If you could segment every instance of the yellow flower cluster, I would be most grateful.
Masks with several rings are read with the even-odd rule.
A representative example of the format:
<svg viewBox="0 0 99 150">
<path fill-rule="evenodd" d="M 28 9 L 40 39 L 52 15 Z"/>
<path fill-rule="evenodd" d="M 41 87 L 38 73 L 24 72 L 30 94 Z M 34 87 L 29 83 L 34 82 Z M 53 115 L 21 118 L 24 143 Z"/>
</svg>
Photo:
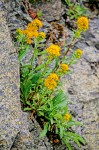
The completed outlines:
<svg viewBox="0 0 99 150">
<path fill-rule="evenodd" d="M 76 58 L 80 58 L 82 54 L 82 50 L 78 49 L 75 51 L 75 56 Z"/>
<path fill-rule="evenodd" d="M 67 64 L 60 64 L 60 68 L 62 72 L 65 72 L 69 70 L 69 68 Z"/>
<path fill-rule="evenodd" d="M 57 75 L 54 73 L 51 74 L 45 79 L 44 84 L 49 90 L 53 90 L 57 85 L 56 81 L 58 81 L 59 80 Z"/>
<path fill-rule="evenodd" d="M 54 56 L 60 56 L 60 47 L 58 45 L 52 44 L 46 49 L 46 50 L 49 55 Z"/>
<path fill-rule="evenodd" d="M 83 31 L 87 30 L 89 25 L 88 26 L 89 22 L 88 24 L 88 19 L 85 17 L 79 17 L 77 21 L 77 25 L 79 30 Z"/>
<path fill-rule="evenodd" d="M 45 39 L 45 33 L 43 32 L 39 32 L 38 37 L 38 38 Z"/>
<path fill-rule="evenodd" d="M 38 19 L 37 18 L 33 20 L 32 23 L 33 25 L 38 27 L 39 28 L 43 27 L 42 26 L 42 22 Z"/>
<path fill-rule="evenodd" d="M 16 32 L 17 33 L 22 34 L 23 33 L 21 29 L 17 29 Z"/>
<path fill-rule="evenodd" d="M 32 42 L 32 38 L 35 37 L 35 38 L 39 37 L 43 39 L 44 37 L 45 39 L 45 33 L 43 32 L 39 32 L 38 34 L 38 30 L 41 26 L 42 28 L 42 22 L 38 19 L 37 18 L 35 19 L 30 23 L 28 24 L 25 30 L 18 29 L 17 31 L 19 34 L 23 34 L 26 35 L 26 42 L 29 44 L 33 43 Z"/>
<path fill-rule="evenodd" d="M 47 77 L 53 80 L 58 81 L 59 80 L 57 75 L 54 73 L 52 73 Z"/>
<path fill-rule="evenodd" d="M 71 119 L 71 115 L 67 113 L 64 115 L 64 120 L 69 121 Z"/>
</svg>

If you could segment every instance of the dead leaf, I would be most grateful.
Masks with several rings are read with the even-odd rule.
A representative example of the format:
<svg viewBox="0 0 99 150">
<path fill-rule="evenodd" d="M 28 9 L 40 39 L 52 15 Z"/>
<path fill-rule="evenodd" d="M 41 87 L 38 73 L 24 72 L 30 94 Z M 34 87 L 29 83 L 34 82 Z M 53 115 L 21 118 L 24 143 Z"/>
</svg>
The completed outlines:
<svg viewBox="0 0 99 150">
<path fill-rule="evenodd" d="M 37 17 L 37 13 L 35 11 L 34 13 L 32 9 L 28 9 L 29 16 L 33 19 L 35 19 Z"/>
</svg>

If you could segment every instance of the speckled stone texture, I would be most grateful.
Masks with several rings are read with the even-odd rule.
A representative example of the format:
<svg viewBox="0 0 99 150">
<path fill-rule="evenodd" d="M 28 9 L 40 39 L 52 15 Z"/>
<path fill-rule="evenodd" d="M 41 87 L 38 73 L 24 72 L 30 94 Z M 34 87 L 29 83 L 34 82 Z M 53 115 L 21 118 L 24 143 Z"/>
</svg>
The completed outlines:
<svg viewBox="0 0 99 150">
<path fill-rule="evenodd" d="M 98 17 L 91 20 L 90 21 L 90 25 L 89 30 L 85 33 L 83 35 L 84 39 L 83 37 L 81 41 L 80 39 L 75 45 L 75 49 L 78 48 L 82 49 L 83 50 L 83 54 L 81 58 L 77 64 L 73 65 L 74 66 L 70 69 L 73 70 L 73 74 L 66 76 L 67 77 L 63 79 L 64 85 L 64 92 L 68 91 L 70 100 L 70 108 L 71 112 L 76 119 L 82 122 L 83 122 L 83 126 L 78 129 L 78 133 L 79 133 L 85 138 L 88 145 L 84 148 L 83 146 L 80 150 L 99 150 L 99 49 L 95 47 L 95 44 L 99 42 L 99 19 Z"/>
<path fill-rule="evenodd" d="M 21 107 L 20 101 L 19 80 L 19 68 L 16 50 L 15 49 L 12 43 L 9 30 L 6 21 L 6 16 L 7 14 L 3 6 L 3 4 L 0 0 L 0 150 L 46 150 L 49 143 L 48 144 L 46 137 L 43 141 L 43 139 L 39 140 L 38 136 L 41 130 L 37 122 L 35 120 L 33 125 L 33 116 L 32 118 L 32 122 L 29 118 L 30 114 L 22 112 Z M 32 128 L 32 130 L 30 129 L 28 128 Z"/>
<path fill-rule="evenodd" d="M 61 0 L 52 0 L 50 1 L 46 2 L 48 1 L 40 2 L 38 3 L 37 1 L 37 6 L 35 2 L 33 5 L 33 7 L 41 11 L 42 11 L 42 19 L 48 21 L 50 21 L 59 20 L 61 16 L 62 11 L 63 11 L 62 7 Z"/>
<path fill-rule="evenodd" d="M 17 137 L 16 136 L 20 129 L 21 121 L 20 123 L 21 115 L 21 109 L 19 97 L 19 71 L 17 57 L 15 50 L 12 44 L 8 28 L 6 24 L 6 16 L 5 12 L 1 10 L 0 13 L 0 150 L 10 149 L 15 137 Z"/>
</svg>

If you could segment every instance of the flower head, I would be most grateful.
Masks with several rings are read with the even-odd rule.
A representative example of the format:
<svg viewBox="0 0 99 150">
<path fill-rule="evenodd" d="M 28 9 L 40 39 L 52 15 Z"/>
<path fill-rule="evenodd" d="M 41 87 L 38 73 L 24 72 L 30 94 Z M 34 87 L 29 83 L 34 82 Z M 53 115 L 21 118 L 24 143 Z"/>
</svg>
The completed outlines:
<svg viewBox="0 0 99 150">
<path fill-rule="evenodd" d="M 55 73 L 51 73 L 48 77 L 50 79 L 57 81 L 59 80 L 57 75 Z"/>
<path fill-rule="evenodd" d="M 57 45 L 53 44 L 49 46 L 46 50 L 49 55 L 54 56 L 60 56 L 60 47 Z"/>
<path fill-rule="evenodd" d="M 49 78 L 46 78 L 44 82 L 44 84 L 49 90 L 53 90 L 57 85 L 57 83 L 53 80 Z"/>
<path fill-rule="evenodd" d="M 30 22 L 30 25 L 29 23 L 26 29 L 26 30 L 35 32 L 36 31 L 38 30 L 38 27 L 34 25 L 33 26 Z"/>
<path fill-rule="evenodd" d="M 38 28 L 42 27 L 42 22 L 38 19 L 37 18 L 33 20 L 32 23 L 33 26 L 37 26 Z"/>
<path fill-rule="evenodd" d="M 44 84 L 49 90 L 53 90 L 57 85 L 56 81 L 58 81 L 59 80 L 57 75 L 54 73 L 52 73 L 45 79 Z"/>
<path fill-rule="evenodd" d="M 84 31 L 88 29 L 88 19 L 85 17 L 79 17 L 77 21 L 77 25 L 79 30 Z"/>
<path fill-rule="evenodd" d="M 23 33 L 23 30 L 22 29 L 18 29 L 17 28 L 16 33 L 21 34 Z"/>
<path fill-rule="evenodd" d="M 24 34 L 28 37 L 26 38 L 30 38 L 37 37 L 38 36 L 38 32 L 36 31 L 29 30 L 25 29 L 27 30 L 23 30 L 23 34 Z"/>
<path fill-rule="evenodd" d="M 26 39 L 27 44 L 31 44 L 32 42 L 32 40 L 28 38 L 27 41 Z"/>
<path fill-rule="evenodd" d="M 82 50 L 78 49 L 75 51 L 75 56 L 76 58 L 80 58 L 82 54 Z"/>
<path fill-rule="evenodd" d="M 68 71 L 69 68 L 67 64 L 60 64 L 60 68 L 62 72 L 64 72 Z"/>
<path fill-rule="evenodd" d="M 71 115 L 67 113 L 64 115 L 64 120 L 69 121 L 71 119 Z"/>
<path fill-rule="evenodd" d="M 45 33 L 43 32 L 39 32 L 38 37 L 39 38 L 44 39 L 45 37 Z"/>
</svg>

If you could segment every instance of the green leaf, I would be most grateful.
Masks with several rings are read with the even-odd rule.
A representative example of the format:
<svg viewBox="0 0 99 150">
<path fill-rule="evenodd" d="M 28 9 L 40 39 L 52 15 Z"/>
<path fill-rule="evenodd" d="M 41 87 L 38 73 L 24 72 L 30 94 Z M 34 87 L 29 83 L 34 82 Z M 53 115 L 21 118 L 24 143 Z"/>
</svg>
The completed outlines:
<svg viewBox="0 0 99 150">
<path fill-rule="evenodd" d="M 53 124 L 54 121 L 53 118 L 50 118 L 51 125 L 52 124 Z"/>
<path fill-rule="evenodd" d="M 68 150 L 72 150 L 72 148 L 70 144 L 69 143 L 70 137 L 65 137 L 64 136 L 63 141 L 66 145 L 68 149 Z"/>
<path fill-rule="evenodd" d="M 58 128 L 56 126 L 55 133 L 58 134 L 59 133 Z"/>
<path fill-rule="evenodd" d="M 66 146 L 67 144 L 68 150 L 72 150 L 72 149 L 71 145 L 67 142 L 65 142 Z"/>
<path fill-rule="evenodd" d="M 49 122 L 47 122 L 44 126 L 44 128 L 40 134 L 40 138 L 45 136 L 47 132 L 49 124 Z"/>
<path fill-rule="evenodd" d="M 27 77 L 29 73 L 29 69 L 27 68 L 22 68 L 21 74 L 23 78 L 27 78 Z M 21 79 L 22 79 L 22 78 L 21 77 Z"/>
<path fill-rule="evenodd" d="M 25 99 L 27 102 L 27 99 L 29 96 L 32 84 L 31 80 L 25 80 L 24 85 L 24 93 Z"/>
<path fill-rule="evenodd" d="M 29 64 L 24 64 L 26 65 L 22 65 L 21 68 L 25 68 L 32 69 L 32 66 Z"/>
<path fill-rule="evenodd" d="M 44 112 L 42 111 L 38 111 L 38 116 L 44 116 Z"/>
<path fill-rule="evenodd" d="M 24 92 L 24 87 L 23 82 L 20 82 L 20 84 L 21 94 L 25 93 Z"/>
<path fill-rule="evenodd" d="M 39 78 L 41 73 L 39 72 L 37 73 L 36 73 L 30 76 L 32 83 L 32 84 L 36 84 Z"/>
<path fill-rule="evenodd" d="M 69 128 L 73 126 L 73 125 L 77 126 L 82 125 L 82 123 L 75 121 L 71 121 L 66 123 L 66 128 Z"/>
<path fill-rule="evenodd" d="M 63 125 L 62 127 L 60 124 L 60 138 L 62 139 L 64 131 Z"/>
<path fill-rule="evenodd" d="M 76 137 L 71 137 L 74 142 L 78 145 L 79 148 L 81 145 L 80 143 Z"/>
<path fill-rule="evenodd" d="M 46 51 L 44 50 L 40 52 L 38 52 L 38 55 L 46 54 Z M 43 47 L 44 45 L 45 44 L 41 44 L 39 45 Z"/>
<path fill-rule="evenodd" d="M 17 38 L 18 43 L 23 43 L 21 42 L 25 41 L 25 35 L 23 34 L 15 33 L 17 34 L 16 38 Z"/>
<path fill-rule="evenodd" d="M 52 101 L 53 101 L 54 108 L 58 108 L 59 107 L 63 108 L 68 104 L 66 95 L 62 92 L 64 91 L 60 91 L 53 99 Z"/>
<path fill-rule="evenodd" d="M 75 18 L 74 15 L 71 15 L 70 18 L 71 20 Z"/>
<path fill-rule="evenodd" d="M 55 65 L 52 71 L 53 73 L 54 71 L 58 66 L 59 60 L 59 58 L 56 58 L 55 61 Z"/>
<path fill-rule="evenodd" d="M 23 50 L 20 50 L 18 58 L 20 62 L 24 57 L 25 57 L 27 53 L 30 49 L 30 47 L 31 46 L 27 45 L 26 46 L 25 45 Z"/>
<path fill-rule="evenodd" d="M 75 138 L 85 145 L 85 140 L 77 134 L 75 133 L 70 132 L 66 132 L 65 135 L 66 136 L 70 136 L 72 139 Z"/>
<path fill-rule="evenodd" d="M 40 70 L 43 68 L 44 68 L 45 64 L 40 64 L 42 65 L 38 65 L 35 69 L 35 71 Z"/>
<path fill-rule="evenodd" d="M 37 16 L 40 17 L 44 14 L 41 13 L 43 12 L 39 10 L 37 12 Z"/>
<path fill-rule="evenodd" d="M 54 118 L 57 119 L 62 119 L 62 115 L 59 113 L 58 113 L 54 115 Z"/>
<path fill-rule="evenodd" d="M 26 101 L 26 104 L 30 106 L 32 106 L 32 104 L 28 101 Z"/>
<path fill-rule="evenodd" d="M 28 111 L 32 110 L 32 108 L 27 107 L 23 109 L 25 110 L 23 111 Z"/>
</svg>

